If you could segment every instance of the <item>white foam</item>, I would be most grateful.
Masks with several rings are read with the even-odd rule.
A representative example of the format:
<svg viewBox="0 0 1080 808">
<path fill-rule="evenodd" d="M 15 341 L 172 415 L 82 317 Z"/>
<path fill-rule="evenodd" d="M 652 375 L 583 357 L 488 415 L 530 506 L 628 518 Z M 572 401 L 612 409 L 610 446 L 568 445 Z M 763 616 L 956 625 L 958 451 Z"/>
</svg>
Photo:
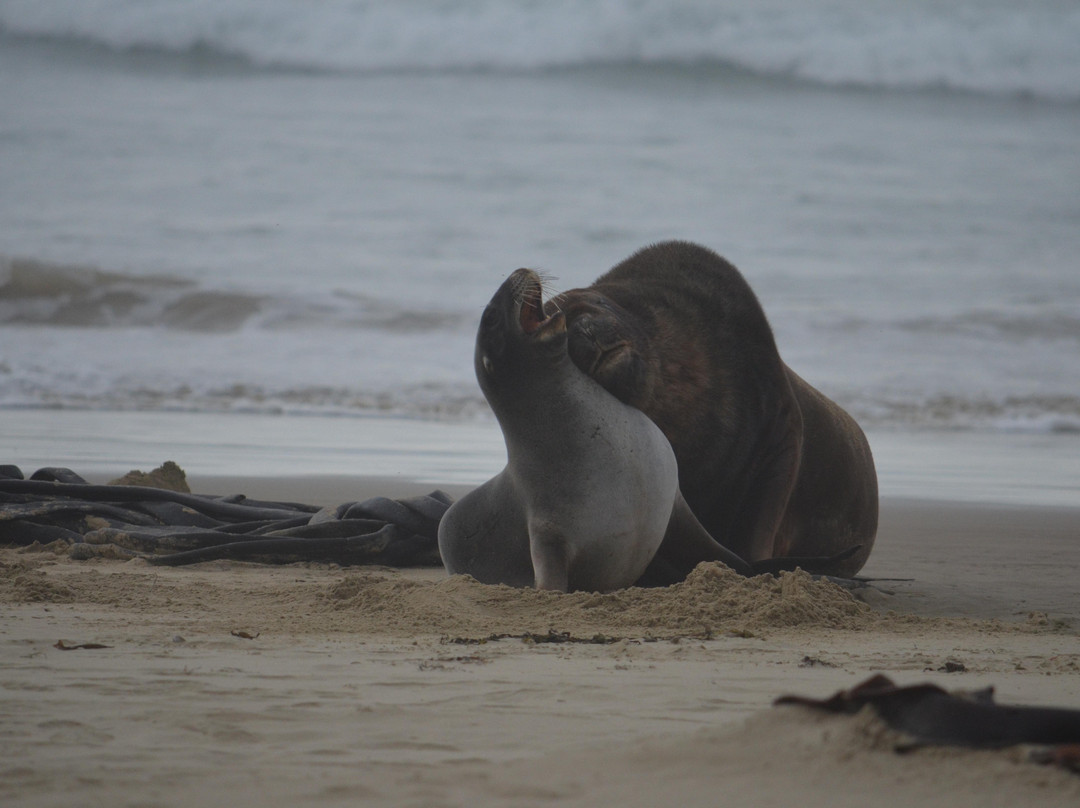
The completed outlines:
<svg viewBox="0 0 1080 808">
<path fill-rule="evenodd" d="M 98 410 L 358 416 L 381 412 L 462 421 L 491 417 L 474 378 L 472 328 L 403 330 L 327 327 L 267 328 L 256 325 L 229 332 L 199 332 L 146 326 L 72 327 L 0 326 L 0 408 L 56 408 Z M 782 318 L 781 356 L 806 379 L 842 405 L 868 428 L 942 428 L 1006 433 L 1059 434 L 1080 432 L 1080 398 L 1074 386 L 1080 375 L 1080 353 L 1074 340 L 1015 340 L 1008 331 L 943 338 L 881 321 L 838 329 L 795 319 L 790 313 Z"/>
<path fill-rule="evenodd" d="M 719 4 L 702 0 L 631 0 L 582 3 L 571 0 L 474 0 L 452 3 L 430 0 L 410 3 L 288 0 L 143 0 L 135 4 L 122 0 L 7 0 L 0 8 L 0 26 L 10 34 L 81 39 L 116 49 L 138 48 L 176 52 L 202 50 L 242 57 L 256 65 L 328 70 L 527 69 L 604 64 L 673 63 L 715 63 L 762 73 L 830 84 L 886 88 L 938 87 L 980 92 L 1016 93 L 1070 100 L 1080 99 L 1080 7 L 1068 0 L 1033 0 L 1023 3 L 982 0 L 928 3 L 911 0 L 819 0 L 797 3 L 755 0 Z"/>
</svg>

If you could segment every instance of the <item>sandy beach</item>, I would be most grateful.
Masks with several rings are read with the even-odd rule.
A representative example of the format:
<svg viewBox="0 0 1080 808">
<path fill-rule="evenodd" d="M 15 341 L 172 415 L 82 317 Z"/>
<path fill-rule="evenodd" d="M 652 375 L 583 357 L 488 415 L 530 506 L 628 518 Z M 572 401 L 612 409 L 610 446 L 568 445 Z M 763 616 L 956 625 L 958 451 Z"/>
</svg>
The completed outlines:
<svg viewBox="0 0 1080 808">
<path fill-rule="evenodd" d="M 0 462 L 26 473 L 62 466 L 98 484 L 172 459 L 195 492 L 329 506 L 443 490 L 456 497 L 502 470 L 507 444 L 475 374 L 478 325 L 494 292 L 518 266 L 543 273 L 545 298 L 588 286 L 647 245 L 680 239 L 709 248 L 738 268 L 766 315 L 782 362 L 856 419 L 872 446 L 883 514 L 862 589 L 797 574 L 746 579 L 707 564 L 673 588 L 564 595 L 481 585 L 431 569 L 215 561 L 171 569 L 97 545 L 0 547 L 0 808 L 117 808 L 713 806 L 1080 806 L 1080 774 L 1032 760 L 1032 750 L 911 749 L 870 712 L 839 718 L 773 702 L 786 693 L 822 699 L 883 673 L 902 686 L 932 683 L 956 692 L 994 687 L 998 703 L 1080 709 L 1080 159 L 1080 14 L 1077 3 L 625 0 L 581 4 L 507 0 L 328 1 L 0 0 Z M 691 306 L 732 336 L 716 384 L 723 421 L 752 399 L 731 371 L 772 359 L 736 337 L 747 300 L 741 295 Z M 657 391 L 699 422 L 686 391 L 705 383 L 706 357 L 695 338 L 658 377 Z M 776 456 L 775 434 L 739 432 L 731 457 Z M 778 411 L 765 397 L 751 424 Z M 681 329 L 655 325 L 667 346 Z"/>
<path fill-rule="evenodd" d="M 868 793 L 884 805 L 1075 805 L 1080 796 L 1080 776 L 1028 761 L 1027 750 L 981 751 L 926 748 L 898 755 L 896 736 L 866 712 L 853 718 L 816 715 L 805 708 L 770 706 L 783 693 L 824 697 L 883 671 L 901 685 L 927 681 L 962 690 L 995 686 L 998 702 L 1080 707 L 1080 601 L 1075 592 L 1078 510 L 886 499 L 877 546 L 863 574 L 883 580 L 856 598 L 841 588 L 798 574 L 746 580 L 717 567 L 700 567 L 686 583 L 668 589 L 562 595 L 484 586 L 431 569 L 397 570 L 216 562 L 176 569 L 108 558 L 79 563 L 51 550 L 0 549 L 1 802 L 18 806 L 355 805 L 730 805 L 865 805 Z M 294 479 L 192 478 L 192 490 L 327 504 L 431 489 L 395 480 L 338 477 Z"/>
</svg>

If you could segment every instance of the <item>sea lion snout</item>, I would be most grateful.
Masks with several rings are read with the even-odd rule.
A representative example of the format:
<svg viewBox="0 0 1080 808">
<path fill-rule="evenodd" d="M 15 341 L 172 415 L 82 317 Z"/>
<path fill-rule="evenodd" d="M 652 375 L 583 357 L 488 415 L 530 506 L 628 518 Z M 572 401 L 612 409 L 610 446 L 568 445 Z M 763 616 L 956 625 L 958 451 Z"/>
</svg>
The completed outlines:
<svg viewBox="0 0 1080 808">
<path fill-rule="evenodd" d="M 522 268 L 515 271 L 506 282 L 513 292 L 512 296 L 517 306 L 517 321 L 524 335 L 545 341 L 558 337 L 566 333 L 565 315 L 557 305 L 545 308 L 543 297 L 543 282 L 536 272 L 527 268 Z"/>
<path fill-rule="evenodd" d="M 566 317 L 557 307 L 545 311 L 542 278 L 533 270 L 521 268 L 510 274 L 499 288 L 483 312 L 477 336 L 474 365 L 478 381 L 489 401 L 498 396 L 497 390 L 521 385 L 526 376 L 536 376 L 524 369 L 556 365 L 567 357 L 566 343 L 567 335 Z"/>
<path fill-rule="evenodd" d="M 634 340 L 617 316 L 609 311 L 591 309 L 572 318 L 569 327 L 568 352 L 571 359 L 578 368 L 594 378 L 611 393 L 624 402 L 634 404 L 645 387 L 645 362 Z"/>
</svg>

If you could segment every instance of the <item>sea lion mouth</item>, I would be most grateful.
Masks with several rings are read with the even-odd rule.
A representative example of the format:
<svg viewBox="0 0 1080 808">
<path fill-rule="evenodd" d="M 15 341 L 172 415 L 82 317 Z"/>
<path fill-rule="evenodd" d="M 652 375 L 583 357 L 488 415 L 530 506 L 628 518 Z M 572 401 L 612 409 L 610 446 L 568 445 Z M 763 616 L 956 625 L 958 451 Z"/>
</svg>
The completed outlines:
<svg viewBox="0 0 1080 808">
<path fill-rule="evenodd" d="M 519 315 L 519 321 L 523 331 L 528 335 L 538 330 L 546 319 L 543 314 L 542 287 L 538 281 L 531 281 L 526 288 L 522 291 Z"/>
<path fill-rule="evenodd" d="M 565 331 L 565 318 L 562 311 L 558 308 L 549 316 L 545 316 L 543 304 L 543 290 L 541 282 L 535 274 L 530 272 L 518 293 L 519 301 L 518 321 L 524 334 L 530 336 L 535 335 L 545 339 Z"/>
</svg>

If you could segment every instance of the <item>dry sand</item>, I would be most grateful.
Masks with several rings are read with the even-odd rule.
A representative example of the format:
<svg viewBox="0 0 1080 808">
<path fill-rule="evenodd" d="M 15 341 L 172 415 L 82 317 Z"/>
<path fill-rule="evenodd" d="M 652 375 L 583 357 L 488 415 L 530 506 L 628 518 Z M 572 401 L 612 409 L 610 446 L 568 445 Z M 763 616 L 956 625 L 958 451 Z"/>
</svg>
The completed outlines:
<svg viewBox="0 0 1080 808">
<path fill-rule="evenodd" d="M 883 671 L 902 685 L 926 680 L 962 690 L 994 685 L 1001 702 L 1080 707 L 1080 600 L 1074 587 L 1080 554 L 1080 511 L 887 500 L 877 546 L 865 575 L 915 579 L 883 583 L 862 602 L 836 586 L 797 574 L 746 581 L 718 567 L 701 567 L 686 583 L 664 590 L 562 595 L 488 587 L 431 570 L 346 570 L 320 565 L 262 566 L 221 561 L 178 570 L 103 558 L 81 563 L 47 551 L 0 550 L 0 804 L 7 806 L 372 805 L 461 806 L 678 805 L 1080 805 L 1080 776 L 1028 762 L 1024 750 L 984 751 L 929 749 L 897 755 L 894 736 L 868 714 L 843 719 L 770 704 L 784 692 L 821 697 Z M 394 480 L 217 480 L 193 478 L 192 489 L 329 504 L 418 489 Z M 962 663 L 963 672 L 944 673 L 946 662 Z"/>
</svg>

